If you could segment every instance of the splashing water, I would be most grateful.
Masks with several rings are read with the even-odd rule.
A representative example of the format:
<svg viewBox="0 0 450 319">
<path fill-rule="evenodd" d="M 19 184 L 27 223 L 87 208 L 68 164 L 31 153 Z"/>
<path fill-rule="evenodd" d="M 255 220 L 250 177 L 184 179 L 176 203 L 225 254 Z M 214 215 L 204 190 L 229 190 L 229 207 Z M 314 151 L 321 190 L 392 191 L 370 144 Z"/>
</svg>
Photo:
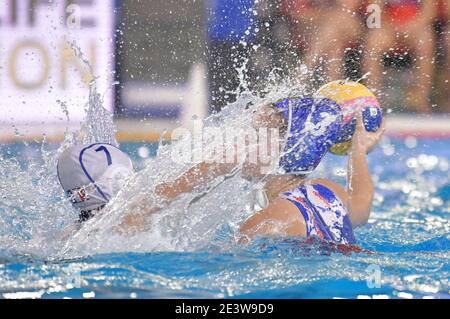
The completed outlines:
<svg viewBox="0 0 450 319">
<path fill-rule="evenodd" d="M 1 226 L 0 235 L 0 250 L 11 250 L 18 253 L 35 254 L 45 257 L 53 255 L 59 243 L 51 241 L 55 234 L 74 220 L 76 213 L 66 199 L 55 174 L 56 165 L 58 156 L 68 147 L 76 143 L 87 142 L 105 141 L 112 144 L 117 144 L 114 137 L 114 128 L 111 114 L 101 107 L 101 100 L 96 91 L 95 82 L 90 85 L 89 101 L 87 111 L 90 116 L 79 131 L 70 133 L 66 131 L 65 138 L 58 149 L 44 141 L 38 150 L 24 143 L 24 153 L 21 157 L 16 157 L 0 155 L 0 164 L 1 189 L 5 190 L 0 199 Z M 8 145 L 6 153 L 11 153 Z"/>
<path fill-rule="evenodd" d="M 153 189 L 156 184 L 175 178 L 192 165 L 176 163 L 171 159 L 172 148 L 182 141 L 159 147 L 156 157 L 146 162 L 143 169 L 130 178 L 123 189 L 98 218 L 92 219 L 77 233 L 66 241 L 55 240 L 57 234 L 76 219 L 77 213 L 67 201 L 57 181 L 55 169 L 58 155 L 67 147 L 76 143 L 107 142 L 117 145 L 112 114 L 102 108 L 102 98 L 97 92 L 94 79 L 91 83 L 86 111 L 86 120 L 79 132 L 67 134 L 60 146 L 45 143 L 2 146 L 0 156 L 0 186 L 4 191 L 0 198 L 0 290 L 5 298 L 19 291 L 30 291 L 39 296 L 71 295 L 80 298 L 84 291 L 96 291 L 97 296 L 103 296 L 106 287 L 117 287 L 107 296 L 128 297 L 131 293 L 144 297 L 231 297 L 235 296 L 258 297 L 352 297 L 377 294 L 390 297 L 415 296 L 448 297 L 449 282 L 448 251 L 450 241 L 448 217 L 450 210 L 448 152 L 432 155 L 431 150 L 446 150 L 436 141 L 428 141 L 415 149 L 408 149 L 399 141 L 386 139 L 370 158 L 377 190 L 372 217 L 368 226 L 355 231 L 362 247 L 375 251 L 374 255 L 358 254 L 349 256 L 324 252 L 314 246 L 305 249 L 295 240 L 258 240 L 247 246 L 236 245 L 234 238 L 239 225 L 252 211 L 252 183 L 242 178 L 239 172 L 225 180 L 218 178 L 209 185 L 186 194 L 150 217 L 150 227 L 141 233 L 124 236 L 114 231 L 124 214 L 137 209 L 142 200 L 159 203 Z M 244 129 L 248 127 L 254 110 L 268 102 L 300 93 L 304 88 L 283 83 L 267 89 L 263 97 L 244 90 L 235 102 L 229 105 L 220 113 L 207 118 L 203 125 L 217 127 L 221 130 L 231 127 Z M 345 158 L 329 157 L 314 174 L 340 180 L 345 170 Z M 370 266 L 381 271 L 381 284 L 371 289 L 366 282 Z M 80 281 L 78 286 L 67 283 L 76 276 Z M 389 151 L 392 147 L 397 150 L 395 159 Z"/>
<path fill-rule="evenodd" d="M 56 165 L 58 157 L 67 147 L 73 144 L 103 142 L 118 146 L 115 136 L 116 130 L 113 121 L 113 114 L 102 106 L 102 97 L 97 91 L 95 77 L 89 84 L 89 97 L 85 107 L 86 115 L 85 120 L 78 131 L 70 132 L 66 129 L 64 141 L 55 149 L 55 145 L 47 144 L 45 138 L 38 151 L 25 142 L 22 156 L 18 157 L 10 156 L 12 151 L 6 145 L 6 154 L 8 158 L 0 154 L 0 180 L 1 189 L 5 190 L 0 198 L 0 251 L 11 252 L 15 254 L 30 254 L 39 256 L 43 258 L 54 255 L 61 243 L 54 239 L 56 234 L 71 223 L 77 215 L 65 197 L 56 177 Z M 71 47 L 77 57 L 88 67 L 92 74 L 92 69 L 89 63 L 75 43 L 70 43 Z M 57 100 L 69 124 L 70 116 L 65 102 Z"/>
<path fill-rule="evenodd" d="M 172 158 L 173 148 L 185 141 L 179 141 L 168 145 L 160 146 L 156 157 L 142 170 L 134 175 L 110 205 L 105 208 L 106 212 L 99 218 L 91 221 L 63 246 L 62 253 L 64 257 L 100 253 L 123 251 L 194 251 L 211 245 L 220 229 L 229 226 L 231 235 L 236 231 L 239 224 L 250 212 L 253 187 L 252 183 L 242 178 L 239 171 L 230 178 L 219 177 L 210 184 L 183 195 L 159 212 L 150 217 L 150 228 L 144 232 L 124 238 L 116 232 L 116 228 L 121 222 L 123 216 L 133 210 L 144 200 L 151 204 L 159 203 L 160 199 L 153 195 L 155 185 L 176 178 L 195 164 L 175 163 Z M 213 127 L 222 132 L 232 129 L 234 131 L 242 130 L 243 135 L 249 127 L 254 111 L 270 102 L 294 94 L 291 86 L 285 84 L 270 88 L 263 98 L 247 90 L 241 93 L 236 102 L 230 104 L 219 114 L 214 114 L 202 122 L 205 127 Z M 207 149 L 210 141 L 206 139 L 199 145 L 194 146 L 192 153 L 196 153 L 196 148 Z M 234 245 L 231 237 L 220 244 L 227 247 Z"/>
<path fill-rule="evenodd" d="M 175 250 L 192 250 L 210 243 L 216 229 L 226 221 L 235 224 L 242 218 L 242 209 L 249 198 L 237 195 L 244 189 L 250 189 L 248 183 L 237 177 L 218 187 L 200 201 L 188 204 L 200 194 L 195 192 L 185 195 L 154 217 L 152 229 L 138 236 L 141 240 L 134 238 L 111 240 L 111 231 L 123 215 L 130 211 L 134 205 L 144 197 L 151 199 L 154 185 L 178 176 L 193 164 L 175 164 L 171 159 L 171 145 L 161 146 L 155 159 L 128 182 L 127 186 L 111 204 L 103 216 L 94 222 L 88 224 L 72 239 L 65 243 L 52 240 L 56 233 L 71 223 L 77 214 L 65 198 L 56 178 L 55 169 L 58 156 L 68 147 L 75 144 L 101 142 L 117 145 L 113 115 L 103 107 L 101 95 L 97 91 L 94 77 L 89 86 L 89 97 L 86 106 L 86 118 L 79 131 L 73 132 L 66 132 L 64 140 L 58 148 L 43 141 L 39 151 L 24 157 L 0 157 L 1 165 L 2 189 L 9 189 L 1 196 L 0 245 L 2 250 L 22 254 L 38 255 L 44 258 L 56 256 L 65 257 L 73 256 L 68 251 L 76 255 L 86 255 L 98 252 L 128 251 Z M 271 101 L 287 96 L 289 90 L 287 85 L 273 89 L 263 98 L 244 90 L 237 102 L 230 105 L 219 115 L 212 116 L 204 122 L 205 126 L 244 128 L 248 128 L 253 111 L 259 106 Z M 89 64 L 77 46 L 72 42 L 71 46 L 77 56 L 90 68 Z M 70 115 L 64 102 L 58 101 L 69 122 Z M 231 196 L 241 199 L 233 202 L 233 207 L 228 200 Z M 31 152 L 27 143 L 23 152 Z M 220 204 L 221 210 L 216 209 L 219 202 L 228 204 Z M 231 209 L 235 214 L 224 214 Z M 218 212 L 214 216 L 210 215 L 212 211 Z M 245 109 L 249 105 L 253 106 Z"/>
</svg>

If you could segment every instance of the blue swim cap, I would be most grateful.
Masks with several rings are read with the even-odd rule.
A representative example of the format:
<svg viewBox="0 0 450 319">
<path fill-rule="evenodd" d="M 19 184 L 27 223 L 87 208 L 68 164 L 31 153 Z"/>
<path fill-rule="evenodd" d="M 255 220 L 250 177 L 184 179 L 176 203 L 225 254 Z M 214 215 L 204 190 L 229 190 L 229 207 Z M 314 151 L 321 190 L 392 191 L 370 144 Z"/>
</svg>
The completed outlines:
<svg viewBox="0 0 450 319">
<path fill-rule="evenodd" d="M 313 171 L 317 167 L 321 160 L 328 150 L 338 139 L 343 119 L 340 106 L 335 102 L 326 98 L 321 99 L 307 98 L 287 98 L 274 104 L 275 107 L 281 111 L 284 117 L 289 122 L 286 143 L 282 152 L 279 164 L 286 174 L 307 174 Z"/>
</svg>

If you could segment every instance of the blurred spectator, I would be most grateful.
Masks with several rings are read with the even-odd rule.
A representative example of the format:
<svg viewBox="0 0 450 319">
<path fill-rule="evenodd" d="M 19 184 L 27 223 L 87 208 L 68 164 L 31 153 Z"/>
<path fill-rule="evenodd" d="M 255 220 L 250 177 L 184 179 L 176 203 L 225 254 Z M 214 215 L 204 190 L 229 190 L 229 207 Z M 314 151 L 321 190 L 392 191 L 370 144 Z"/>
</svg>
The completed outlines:
<svg viewBox="0 0 450 319">
<path fill-rule="evenodd" d="M 317 37 L 319 25 L 323 18 L 332 8 L 336 0 L 281 0 L 281 12 L 286 16 L 290 18 L 292 39 L 299 52 L 303 52 L 309 48 L 309 44 L 313 42 L 314 36 Z"/>
<path fill-rule="evenodd" d="M 404 0 L 389 0 L 381 1 L 372 1 L 382 7 L 382 17 L 380 29 L 375 28 L 369 29 L 364 60 L 365 71 L 372 72 L 368 79 L 369 84 L 375 88 L 380 89 L 383 82 L 382 78 L 384 57 L 390 53 L 395 53 L 398 49 L 412 51 L 414 55 L 413 61 L 415 74 L 413 82 L 407 93 L 407 98 L 406 105 L 410 108 L 414 108 L 418 111 L 423 112 L 431 112 L 431 107 L 430 98 L 432 83 L 433 60 L 435 45 L 435 34 L 433 28 L 433 23 L 436 16 L 436 1 Z"/>
<path fill-rule="evenodd" d="M 312 40 L 311 46 L 305 57 L 305 63 L 311 71 L 319 64 L 323 64 L 324 70 L 324 81 L 341 79 L 344 75 L 344 58 L 346 55 L 346 48 L 358 46 L 361 41 L 363 33 L 363 20 L 360 15 L 362 4 L 362 0 L 336 0 L 334 5 L 325 15 L 321 16 L 321 22 L 318 26 L 318 30 Z M 325 63 L 322 63 L 322 58 Z"/>
<path fill-rule="evenodd" d="M 254 29 L 256 24 L 254 12 L 254 0 L 207 0 L 207 25 L 208 47 L 209 52 L 208 57 L 209 80 L 210 86 L 211 111 L 218 111 L 227 104 L 234 101 L 236 95 L 232 93 L 239 87 L 240 81 L 237 70 L 243 63 L 248 55 L 247 49 L 249 42 L 253 41 L 254 37 Z"/>
</svg>

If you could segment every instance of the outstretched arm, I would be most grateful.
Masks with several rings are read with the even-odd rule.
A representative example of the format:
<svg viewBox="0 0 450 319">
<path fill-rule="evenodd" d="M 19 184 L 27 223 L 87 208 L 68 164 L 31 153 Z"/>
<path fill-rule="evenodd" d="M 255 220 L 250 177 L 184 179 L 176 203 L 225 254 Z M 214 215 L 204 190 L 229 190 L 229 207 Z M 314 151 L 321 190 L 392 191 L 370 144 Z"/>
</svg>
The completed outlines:
<svg viewBox="0 0 450 319">
<path fill-rule="evenodd" d="M 194 166 L 188 170 L 179 177 L 172 181 L 162 183 L 156 186 L 155 191 L 157 195 L 169 200 L 175 198 L 181 194 L 191 192 L 196 186 L 208 184 L 217 177 L 229 174 L 231 172 L 237 167 L 243 164 L 240 158 L 240 151 L 238 145 L 234 145 L 234 159 L 232 163 L 214 163 L 202 162 Z M 262 127 L 267 128 L 279 128 L 285 125 L 283 117 L 269 105 L 260 106 L 259 111 L 252 116 L 251 126 L 257 130 Z"/>
<path fill-rule="evenodd" d="M 202 162 L 192 167 L 175 179 L 171 181 L 166 181 L 155 186 L 155 194 L 161 198 L 170 201 L 182 194 L 191 192 L 197 187 L 201 185 L 206 185 L 218 177 L 230 174 L 236 168 L 244 164 L 240 162 L 239 157 L 240 152 L 238 146 L 234 144 L 235 150 L 235 157 L 233 163 L 214 163 Z M 125 225 L 139 225 L 143 224 L 142 220 L 147 216 L 156 212 L 161 208 L 154 203 L 150 203 L 148 198 L 144 198 L 138 202 L 136 212 L 128 215 L 124 222 Z M 256 114 L 251 124 L 256 128 L 262 125 L 264 127 L 280 127 L 284 122 L 280 115 L 266 106 L 258 113 Z"/>
<path fill-rule="evenodd" d="M 172 181 L 162 183 L 156 186 L 155 191 L 156 195 L 160 196 L 166 199 L 173 199 L 181 194 L 191 192 L 196 187 L 208 183 L 217 177 L 230 173 L 236 165 L 234 164 L 223 164 L 202 162 L 192 167 L 179 177 Z"/>
<path fill-rule="evenodd" d="M 384 131 L 384 120 L 381 128 L 376 132 L 367 132 L 364 127 L 361 113 L 357 114 L 357 127 L 352 140 L 352 144 L 349 155 L 348 166 L 348 207 L 352 224 L 354 227 L 362 225 L 368 221 L 370 214 L 374 191 L 374 185 L 370 174 L 366 156 L 367 152 L 371 150 L 378 142 Z"/>
<path fill-rule="evenodd" d="M 155 187 L 155 194 L 160 197 L 166 200 L 173 200 L 181 194 L 190 192 L 197 186 L 208 183 L 218 176 L 225 175 L 231 172 L 236 165 L 232 164 L 220 164 L 203 162 L 194 166 L 173 181 L 166 182 L 159 184 Z M 129 207 L 129 211 L 122 219 L 116 230 L 118 234 L 133 234 L 144 231 L 150 227 L 147 217 L 159 211 L 162 208 L 157 204 L 153 202 L 146 196 L 139 196 Z"/>
</svg>

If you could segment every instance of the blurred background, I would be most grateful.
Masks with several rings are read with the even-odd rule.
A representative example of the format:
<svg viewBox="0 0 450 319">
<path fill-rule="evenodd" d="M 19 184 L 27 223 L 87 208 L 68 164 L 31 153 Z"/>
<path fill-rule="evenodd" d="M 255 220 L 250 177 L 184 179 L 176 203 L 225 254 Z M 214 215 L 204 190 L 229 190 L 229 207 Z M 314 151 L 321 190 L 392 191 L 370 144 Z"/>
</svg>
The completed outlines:
<svg viewBox="0 0 450 319">
<path fill-rule="evenodd" d="M 450 0 L 420 1 L 407 0 L 379 1 L 353 0 L 109 0 L 1 0 L 0 8 L 0 139 L 4 141 L 49 139 L 61 140 L 66 129 L 76 129 L 85 115 L 87 105 L 96 91 L 101 97 L 103 106 L 113 112 L 118 126 L 118 138 L 122 141 L 157 141 L 162 133 L 188 122 L 195 116 L 204 117 L 234 101 L 244 89 L 263 95 L 270 81 L 288 79 L 307 82 L 307 87 L 312 91 L 328 81 L 344 78 L 360 80 L 374 90 L 392 119 L 388 124 L 390 134 L 450 135 L 450 121 L 447 115 L 450 110 Z"/>
</svg>

